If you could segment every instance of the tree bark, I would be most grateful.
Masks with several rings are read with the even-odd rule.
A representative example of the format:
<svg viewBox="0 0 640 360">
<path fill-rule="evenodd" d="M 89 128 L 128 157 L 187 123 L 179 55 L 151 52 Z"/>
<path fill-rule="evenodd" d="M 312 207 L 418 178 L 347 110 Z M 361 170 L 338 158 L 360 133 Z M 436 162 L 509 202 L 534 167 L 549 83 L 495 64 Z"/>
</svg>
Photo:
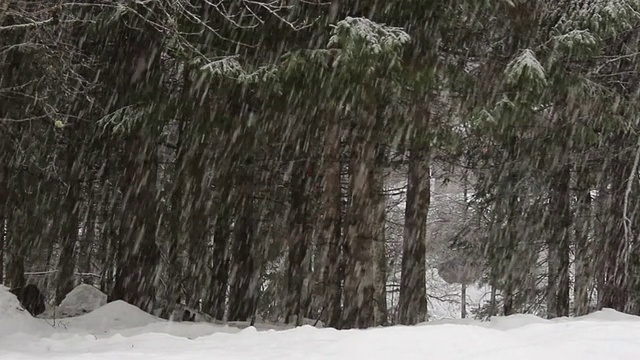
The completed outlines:
<svg viewBox="0 0 640 360">
<path fill-rule="evenodd" d="M 405 219 L 403 242 L 403 252 L 401 270 L 401 277 L 399 307 L 399 316 L 398 320 L 400 324 L 412 325 L 426 320 L 427 310 L 426 287 L 426 224 L 430 201 L 430 156 L 427 148 L 415 148 L 410 152 L 408 178 L 408 184 L 406 196 Z"/>
<path fill-rule="evenodd" d="M 577 186 L 576 220 L 574 229 L 575 239 L 575 272 L 574 295 L 574 316 L 580 316 L 588 314 L 589 310 L 589 293 L 593 283 L 592 279 L 593 275 L 590 264 L 592 255 L 590 250 L 589 237 L 591 226 L 591 204 L 592 200 L 590 192 L 590 186 L 588 169 L 584 167 L 578 171 Z"/>
<path fill-rule="evenodd" d="M 211 290 L 208 304 L 209 308 L 209 312 L 216 320 L 223 320 L 225 312 L 226 299 L 229 276 L 229 267 L 230 263 L 229 254 L 229 241 L 231 234 L 231 227 L 229 205 L 227 200 L 219 199 L 219 208 L 215 223 L 213 245 L 213 252 L 212 256 L 213 272 L 211 282 Z"/>
<path fill-rule="evenodd" d="M 329 125 L 325 134 L 323 154 L 323 176 L 321 201 L 322 207 L 322 218 L 318 235 L 317 243 L 321 249 L 321 256 L 320 265 L 322 273 L 322 283 L 323 289 L 322 294 L 323 320 L 326 326 L 339 327 L 342 315 L 341 308 L 342 282 L 340 274 L 340 258 L 342 233 L 341 224 L 342 205 L 341 183 L 340 142 L 341 134 L 339 122 L 335 122 Z"/>
<path fill-rule="evenodd" d="M 79 267 L 80 272 L 89 273 L 93 272 L 92 264 L 95 241 L 96 211 L 97 205 L 94 200 L 95 194 L 91 189 L 89 192 L 89 200 L 87 204 L 87 210 L 84 222 L 84 237 L 82 247 L 80 253 L 82 257 Z M 88 187 L 94 187 L 91 183 Z"/>
<path fill-rule="evenodd" d="M 170 239 L 168 254 L 168 264 L 169 282 L 167 286 L 167 306 L 166 310 L 167 314 L 172 314 L 177 304 L 185 300 L 180 291 L 184 282 L 185 261 L 185 251 L 187 239 L 187 229 L 188 225 L 186 217 L 187 199 L 185 192 L 185 184 L 186 176 L 184 175 L 187 160 L 185 144 L 189 142 L 184 139 L 187 137 L 187 123 L 188 119 L 182 119 L 178 132 L 178 139 L 176 147 L 176 159 L 173 174 L 173 186 L 170 198 L 170 206 L 169 235 Z"/>
<path fill-rule="evenodd" d="M 4 266 L 5 264 L 4 260 L 5 254 L 5 241 L 6 237 L 5 230 L 5 217 L 4 213 L 0 213 L 0 284 L 4 284 Z M 3 205 L 0 204 L 0 212 L 2 211 Z"/>
<path fill-rule="evenodd" d="M 378 146 L 376 160 L 378 167 L 374 172 L 374 176 L 372 188 L 373 210 L 372 215 L 374 219 L 374 246 L 373 250 L 374 262 L 374 278 L 375 283 L 374 308 L 375 324 L 378 326 L 385 326 L 388 320 L 387 299 L 387 294 L 386 290 L 387 278 L 386 240 L 385 235 L 386 206 L 383 165 L 384 165 L 386 156 L 383 146 Z"/>
<path fill-rule="evenodd" d="M 625 243 L 625 235 L 623 206 L 625 199 L 626 181 L 629 177 L 630 169 L 623 155 L 616 155 L 611 164 L 611 173 L 612 195 L 609 205 L 605 236 L 602 240 L 601 249 L 605 257 L 604 270 L 604 279 L 602 291 L 602 306 L 623 312 L 628 308 L 630 295 L 629 278 L 626 268 L 630 264 L 626 262 L 628 249 Z"/>
<path fill-rule="evenodd" d="M 25 260 L 28 249 L 28 237 L 21 238 L 22 230 L 27 230 L 24 226 L 20 226 L 21 222 L 25 221 L 23 211 L 17 209 L 13 213 L 9 214 L 8 233 L 8 261 L 6 271 L 6 276 L 5 283 L 12 289 L 25 287 L 26 283 L 26 279 L 24 274 L 25 270 Z"/>
<path fill-rule="evenodd" d="M 309 173 L 310 165 L 307 160 L 301 160 L 295 159 L 291 176 L 291 194 L 289 216 L 289 227 L 291 230 L 291 237 L 289 241 L 288 264 L 286 275 L 287 292 L 285 316 L 284 320 L 285 324 L 290 324 L 292 316 L 296 318 L 295 326 L 301 326 L 304 314 L 303 286 L 308 274 L 308 270 L 305 266 L 305 261 L 308 257 L 308 253 L 310 245 L 310 235 L 308 223 L 309 189 L 311 178 Z"/>
<path fill-rule="evenodd" d="M 372 205 L 372 198 L 373 172 L 375 171 L 376 143 L 372 141 L 371 135 L 367 136 L 368 129 L 357 135 L 352 150 L 352 160 L 350 168 L 350 198 L 348 211 L 345 247 L 346 267 L 344 290 L 344 301 L 343 328 L 367 328 L 374 325 L 374 261 L 372 252 L 374 240 L 374 219 L 371 215 Z"/>
<path fill-rule="evenodd" d="M 136 306 L 150 313 L 153 307 L 156 293 L 160 252 L 156 244 L 156 237 L 158 224 L 156 218 L 157 209 L 156 188 L 156 146 L 153 140 L 145 138 L 142 129 L 138 129 L 127 141 L 125 152 L 123 176 L 121 185 L 124 196 L 122 207 L 120 230 L 120 242 L 115 282 L 112 296 L 113 300 L 123 300 Z"/>
<path fill-rule="evenodd" d="M 256 225 L 253 197 L 253 179 L 245 168 L 240 178 L 239 199 L 234 224 L 234 232 L 231 246 L 232 258 L 228 321 L 247 321 L 251 319 L 255 311 L 258 297 L 259 276 L 260 274 L 256 259 L 258 247 L 255 231 Z M 251 164 L 248 162 L 245 167 Z"/>
<path fill-rule="evenodd" d="M 549 249 L 548 270 L 547 307 L 549 318 L 569 316 L 570 296 L 570 280 L 569 276 L 570 256 L 570 237 L 571 215 L 569 185 L 571 174 L 571 169 L 569 165 L 565 165 L 563 169 L 556 172 L 551 180 L 549 195 L 549 222 L 550 234 L 547 244 Z"/>
<path fill-rule="evenodd" d="M 67 179 L 68 188 L 62 196 L 62 218 L 58 221 L 59 237 L 62 240 L 60 257 L 57 265 L 58 270 L 56 282 L 56 289 L 55 302 L 59 305 L 67 294 L 74 288 L 75 282 L 74 276 L 76 264 L 75 250 L 78 240 L 78 236 L 80 201 L 80 185 L 77 181 L 79 177 L 81 164 L 81 158 L 75 156 L 75 147 L 70 144 L 67 153 L 68 158 Z"/>
<path fill-rule="evenodd" d="M 192 150 L 189 156 L 187 196 L 188 204 L 187 208 L 180 210 L 186 212 L 185 216 L 188 226 L 188 253 L 189 253 L 187 290 L 192 297 L 188 303 L 192 307 L 196 308 L 199 300 L 207 297 L 207 290 L 200 284 L 206 284 L 212 276 L 208 263 L 210 257 L 208 253 L 209 231 L 211 220 L 212 193 L 209 189 L 210 185 L 206 172 L 211 158 L 206 143 L 202 137 L 204 130 L 197 128 L 193 135 Z"/>
<path fill-rule="evenodd" d="M 0 283 L 4 285 L 4 271 L 5 261 L 6 239 L 6 226 L 8 199 L 9 194 L 8 179 L 8 166 L 9 160 L 7 155 L 6 146 L 1 146 L 0 150 L 3 154 L 0 154 L 0 163 L 4 164 L 0 166 Z M 1 137 L 0 141 L 4 141 Z"/>
</svg>

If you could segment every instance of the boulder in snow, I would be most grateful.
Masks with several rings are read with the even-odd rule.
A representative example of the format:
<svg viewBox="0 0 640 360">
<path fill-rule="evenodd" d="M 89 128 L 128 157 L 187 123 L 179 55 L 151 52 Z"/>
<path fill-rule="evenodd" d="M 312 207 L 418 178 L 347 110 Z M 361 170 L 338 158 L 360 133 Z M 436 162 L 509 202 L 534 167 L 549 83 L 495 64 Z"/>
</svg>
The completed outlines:
<svg viewBox="0 0 640 360">
<path fill-rule="evenodd" d="M 102 292 L 94 286 L 86 284 L 80 284 L 67 294 L 58 308 L 59 314 L 56 314 L 60 317 L 72 317 L 91 312 L 107 304 L 107 295 Z"/>
</svg>

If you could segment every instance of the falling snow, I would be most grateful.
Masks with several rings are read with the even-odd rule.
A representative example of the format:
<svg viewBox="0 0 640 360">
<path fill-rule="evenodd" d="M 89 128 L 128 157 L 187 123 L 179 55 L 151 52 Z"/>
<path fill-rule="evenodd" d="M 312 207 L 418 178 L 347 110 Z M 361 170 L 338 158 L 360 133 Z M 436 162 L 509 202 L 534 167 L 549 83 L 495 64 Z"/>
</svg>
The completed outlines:
<svg viewBox="0 0 640 360">
<path fill-rule="evenodd" d="M 298 357 L 307 349 L 317 358 L 504 358 L 629 358 L 640 351 L 631 339 L 637 335 L 640 310 L 640 0 L 525 1 L 521 0 L 394 1 L 176 0 L 90 1 L 2 0 L 0 8 L 0 357 L 20 358 L 105 356 L 135 357 Z"/>
</svg>

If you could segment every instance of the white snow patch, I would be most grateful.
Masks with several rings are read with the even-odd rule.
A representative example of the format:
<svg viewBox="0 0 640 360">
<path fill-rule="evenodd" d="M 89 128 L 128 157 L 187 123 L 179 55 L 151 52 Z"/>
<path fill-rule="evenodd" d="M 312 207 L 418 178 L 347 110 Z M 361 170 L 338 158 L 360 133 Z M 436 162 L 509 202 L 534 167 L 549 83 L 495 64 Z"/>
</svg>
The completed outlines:
<svg viewBox="0 0 640 360">
<path fill-rule="evenodd" d="M 348 330 L 320 329 L 308 326 L 287 330 L 265 330 L 259 325 L 240 329 L 209 323 L 168 322 L 148 314 L 133 306 L 120 301 L 110 303 L 90 313 L 76 317 L 58 320 L 55 329 L 42 320 L 33 318 L 19 306 L 17 299 L 4 288 L 0 288 L 0 359 L 100 359 L 107 360 L 152 359 L 157 360 L 226 359 L 230 360 L 251 359 L 350 359 L 384 360 L 397 359 L 482 360 L 486 359 L 551 360 L 568 360 L 637 359 L 640 352 L 640 318 L 622 314 L 608 309 L 581 318 L 550 321 L 527 315 L 494 318 L 489 322 L 470 320 L 441 320 L 412 327 L 402 326 L 364 330 Z"/>
</svg>

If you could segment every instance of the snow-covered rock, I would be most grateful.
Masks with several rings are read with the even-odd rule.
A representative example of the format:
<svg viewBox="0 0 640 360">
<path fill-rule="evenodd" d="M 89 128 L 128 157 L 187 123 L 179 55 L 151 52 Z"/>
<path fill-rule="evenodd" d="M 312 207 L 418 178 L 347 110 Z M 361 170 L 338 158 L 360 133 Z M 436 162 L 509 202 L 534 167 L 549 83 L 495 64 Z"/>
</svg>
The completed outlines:
<svg viewBox="0 0 640 360">
<path fill-rule="evenodd" d="M 102 292 L 94 286 L 86 284 L 80 284 L 67 294 L 57 309 L 59 317 L 72 317 L 88 313 L 102 307 L 107 304 L 107 295 Z"/>
</svg>

